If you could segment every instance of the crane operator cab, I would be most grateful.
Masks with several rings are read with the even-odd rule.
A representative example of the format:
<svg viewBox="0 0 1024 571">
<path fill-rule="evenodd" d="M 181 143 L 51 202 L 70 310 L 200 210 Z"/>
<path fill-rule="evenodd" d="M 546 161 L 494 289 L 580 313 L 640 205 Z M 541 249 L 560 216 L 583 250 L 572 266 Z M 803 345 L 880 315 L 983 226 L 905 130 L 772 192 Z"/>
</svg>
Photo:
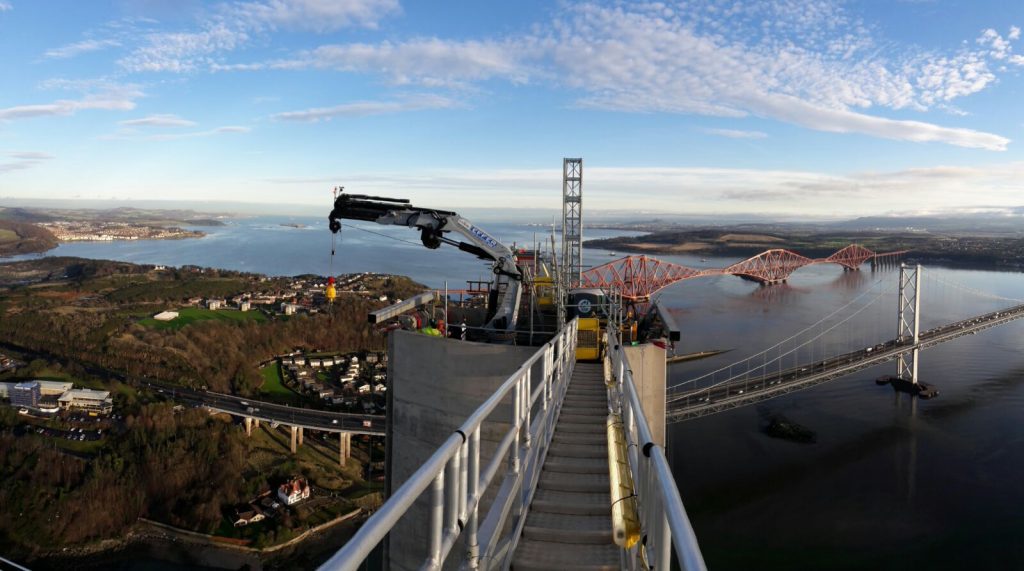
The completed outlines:
<svg viewBox="0 0 1024 571">
<path fill-rule="evenodd" d="M 577 360 L 597 361 L 602 357 L 601 330 L 602 322 L 607 323 L 608 317 L 608 301 L 605 292 L 598 288 L 577 288 L 569 291 L 567 309 L 567 316 L 570 320 L 575 317 L 579 318 L 576 355 Z"/>
</svg>

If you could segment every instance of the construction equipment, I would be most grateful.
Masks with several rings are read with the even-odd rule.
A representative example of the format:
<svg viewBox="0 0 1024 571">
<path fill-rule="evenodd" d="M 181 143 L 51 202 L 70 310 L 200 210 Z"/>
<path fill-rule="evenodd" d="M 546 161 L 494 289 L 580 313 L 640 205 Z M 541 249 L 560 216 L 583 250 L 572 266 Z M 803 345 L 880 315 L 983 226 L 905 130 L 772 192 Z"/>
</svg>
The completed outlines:
<svg viewBox="0 0 1024 571">
<path fill-rule="evenodd" d="M 522 293 L 522 273 L 510 248 L 502 244 L 476 225 L 454 212 L 412 206 L 409 200 L 343 193 L 343 189 L 339 189 L 329 219 L 329 229 L 335 234 L 341 230 L 341 219 L 369 221 L 384 225 L 406 226 L 420 230 L 422 244 L 429 249 L 437 249 L 442 243 L 452 245 L 463 251 L 493 262 L 492 268 L 495 275 L 489 294 L 488 317 L 484 329 L 491 333 L 510 333 L 515 331 Z M 455 232 L 469 240 L 464 242 L 451 239 L 444 235 L 450 232 Z"/>
</svg>

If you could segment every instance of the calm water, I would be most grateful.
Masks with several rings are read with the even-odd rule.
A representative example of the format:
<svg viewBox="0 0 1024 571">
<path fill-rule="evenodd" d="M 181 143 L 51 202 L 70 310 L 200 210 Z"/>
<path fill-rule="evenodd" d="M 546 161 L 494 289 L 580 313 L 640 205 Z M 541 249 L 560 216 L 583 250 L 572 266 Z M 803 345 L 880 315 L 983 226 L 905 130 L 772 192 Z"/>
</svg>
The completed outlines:
<svg viewBox="0 0 1024 571">
<path fill-rule="evenodd" d="M 921 352 L 920 378 L 940 387 L 939 398 L 918 402 L 873 383 L 874 377 L 895 373 L 895 364 L 882 365 L 818 387 L 742 409 L 673 425 L 668 438 L 674 473 L 711 569 L 1024 569 L 1024 487 L 1020 484 L 1024 463 L 1024 323 L 1016 322 Z M 816 266 L 798 271 L 786 286 L 765 288 L 731 277 L 687 281 L 669 288 L 662 296 L 674 309 L 684 331 L 681 352 L 711 349 L 735 349 L 714 359 L 670 366 L 671 381 L 680 382 L 752 354 L 812 324 L 880 281 L 895 288 L 898 269 L 844 273 L 836 266 Z M 966 297 L 960 290 L 934 281 L 938 277 L 1004 296 L 1024 298 L 1024 274 L 925 268 L 922 289 L 922 329 L 1012 304 Z M 852 322 L 849 330 L 831 343 L 834 349 L 849 350 L 895 336 L 897 300 L 893 293 Z M 817 432 L 817 444 L 806 445 L 769 438 L 761 430 L 771 416 L 781 414 Z M 675 258 L 696 266 L 700 261 Z"/>
<path fill-rule="evenodd" d="M 227 226 L 190 228 L 208 233 L 204 238 L 184 240 L 154 240 L 107 242 L 84 242 L 63 244 L 45 254 L 49 256 L 72 256 L 174 266 L 190 264 L 280 276 L 307 274 L 329 275 L 367 271 L 407 275 L 431 287 L 441 287 L 447 279 L 451 288 L 464 288 L 466 280 L 490 279 L 490 264 L 445 245 L 433 251 L 423 247 L 419 240 L 419 233 L 409 228 L 362 223 L 349 224 L 332 240 L 325 217 L 262 217 L 229 220 Z M 503 243 L 531 248 L 535 239 L 546 244 L 550 241 L 550 226 L 531 226 L 523 224 L 480 223 L 484 229 Z M 587 232 L 588 239 L 624 234 L 611 230 L 594 230 Z M 612 260 L 605 251 L 588 257 L 594 264 Z M 305 224 L 305 228 L 286 227 L 282 223 Z M 335 252 L 332 262 L 332 242 Z"/>
<path fill-rule="evenodd" d="M 1024 569 L 1024 408 L 1024 323 L 1016 322 L 923 351 L 920 378 L 940 387 L 938 399 L 916 402 L 873 383 L 875 376 L 895 373 L 895 364 L 883 365 L 831 383 L 757 405 L 672 426 L 669 433 L 671 458 L 679 485 L 711 569 L 908 569 L 927 568 Z M 200 240 L 80 244 L 62 245 L 53 254 L 172 265 L 193 264 L 279 275 L 368 271 L 404 274 L 432 286 L 462 287 L 464 280 L 488 277 L 487 266 L 452 248 L 426 251 L 410 229 L 364 225 L 410 244 L 346 228 L 330 265 L 331 238 L 320 219 L 257 218 L 235 221 Z M 800 270 L 787 285 L 764 288 L 731 276 L 681 282 L 663 291 L 662 299 L 673 308 L 684 335 L 677 352 L 733 349 L 717 358 L 670 366 L 670 382 L 680 382 L 752 354 L 800 330 L 881 282 L 894 289 L 897 270 L 842 272 L 838 266 L 817 266 Z M 922 329 L 1010 304 L 970 297 L 955 288 L 935 282 L 936 277 L 1003 296 L 1024 297 L 1023 274 L 926 268 L 923 289 Z M 892 337 L 896 327 L 896 297 L 892 293 L 830 338 L 830 350 L 861 348 Z M 761 426 L 778 413 L 817 432 L 816 444 L 797 444 L 764 436 Z M 498 239 L 527 245 L 549 236 L 549 229 L 517 225 L 483 224 Z M 670 260 L 693 266 L 721 267 L 734 261 L 666 256 Z M 613 259 L 608 252 L 590 249 L 585 263 L 592 266 Z M 281 221 L 308 223 L 309 229 L 282 228 Z M 616 234 L 608 231 L 592 231 L 588 238 Z"/>
</svg>

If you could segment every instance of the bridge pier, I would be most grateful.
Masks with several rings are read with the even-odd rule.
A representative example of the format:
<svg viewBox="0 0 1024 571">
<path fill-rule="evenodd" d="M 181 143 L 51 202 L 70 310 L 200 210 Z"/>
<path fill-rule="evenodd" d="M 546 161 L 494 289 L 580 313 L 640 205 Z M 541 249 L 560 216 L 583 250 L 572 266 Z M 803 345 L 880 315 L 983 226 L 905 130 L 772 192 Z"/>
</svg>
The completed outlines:
<svg viewBox="0 0 1024 571">
<path fill-rule="evenodd" d="M 245 417 L 244 419 L 246 434 L 249 437 L 251 437 L 253 421 L 254 420 L 250 417 Z"/>
<path fill-rule="evenodd" d="M 339 463 L 340 467 L 345 467 L 349 458 L 351 457 L 351 440 L 352 434 L 347 432 L 339 432 Z"/>
<path fill-rule="evenodd" d="M 297 441 L 298 427 L 294 426 L 291 426 L 291 441 L 290 445 L 291 453 L 294 454 L 297 452 Z"/>
<path fill-rule="evenodd" d="M 304 433 L 304 428 L 299 426 L 298 431 L 298 446 L 302 446 L 303 445 Z"/>
</svg>

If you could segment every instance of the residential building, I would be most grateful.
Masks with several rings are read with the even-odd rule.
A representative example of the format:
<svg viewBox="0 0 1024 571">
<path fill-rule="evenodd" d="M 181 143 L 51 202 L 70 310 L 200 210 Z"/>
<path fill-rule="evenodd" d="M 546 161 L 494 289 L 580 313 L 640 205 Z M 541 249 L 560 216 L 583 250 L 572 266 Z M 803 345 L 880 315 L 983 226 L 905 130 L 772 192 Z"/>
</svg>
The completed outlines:
<svg viewBox="0 0 1024 571">
<path fill-rule="evenodd" d="M 242 301 L 239 305 L 239 310 L 243 312 L 248 312 L 251 308 L 251 303 L 248 301 Z"/>
<path fill-rule="evenodd" d="M 220 300 L 211 299 L 207 301 L 207 308 L 211 310 L 218 310 L 222 308 L 224 301 Z"/>
<path fill-rule="evenodd" d="M 293 505 L 305 499 L 309 498 L 311 492 L 307 482 L 304 478 L 295 478 L 279 486 L 277 493 L 278 497 L 287 505 Z"/>
<path fill-rule="evenodd" d="M 285 315 L 294 315 L 297 311 L 299 306 L 293 303 L 281 303 L 281 312 Z"/>
<path fill-rule="evenodd" d="M 12 406 L 23 407 L 29 407 L 36 408 L 42 395 L 38 381 L 18 382 L 10 391 L 10 398 Z"/>
<path fill-rule="evenodd" d="M 109 392 L 87 389 L 72 389 L 63 394 L 58 400 L 60 407 L 67 410 L 73 408 L 96 412 L 109 413 L 112 409 L 113 403 Z"/>
</svg>

